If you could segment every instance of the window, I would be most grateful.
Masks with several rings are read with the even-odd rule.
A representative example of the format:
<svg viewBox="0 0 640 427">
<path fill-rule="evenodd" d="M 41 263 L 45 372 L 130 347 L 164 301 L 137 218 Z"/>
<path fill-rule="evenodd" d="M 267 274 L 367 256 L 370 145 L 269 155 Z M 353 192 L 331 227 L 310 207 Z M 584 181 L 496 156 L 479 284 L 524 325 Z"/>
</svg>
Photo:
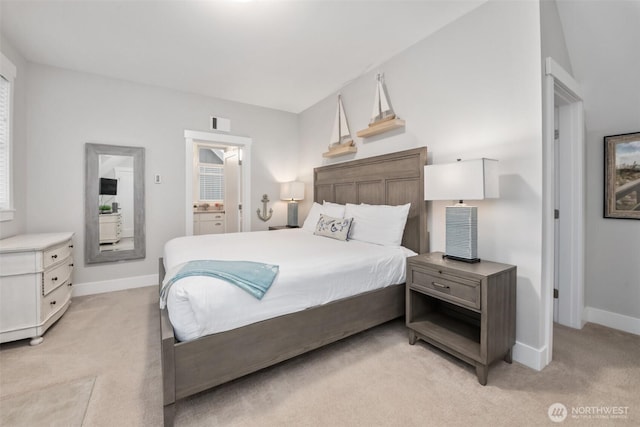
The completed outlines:
<svg viewBox="0 0 640 427">
<path fill-rule="evenodd" d="M 197 146 L 198 154 L 197 176 L 198 188 L 198 202 L 224 202 L 224 150 L 205 146 Z"/>
<path fill-rule="evenodd" d="M 13 219 L 13 204 L 11 159 L 12 141 L 12 97 L 13 81 L 16 75 L 16 68 L 4 55 L 0 53 L 0 221 L 4 221 Z"/>
</svg>

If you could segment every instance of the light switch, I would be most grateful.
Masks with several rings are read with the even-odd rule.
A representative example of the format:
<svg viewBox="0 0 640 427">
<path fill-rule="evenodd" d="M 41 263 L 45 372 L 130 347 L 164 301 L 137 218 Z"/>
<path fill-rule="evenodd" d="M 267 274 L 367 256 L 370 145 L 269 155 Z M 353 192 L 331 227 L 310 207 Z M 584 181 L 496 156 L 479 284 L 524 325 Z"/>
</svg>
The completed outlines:
<svg viewBox="0 0 640 427">
<path fill-rule="evenodd" d="M 162 182 L 161 175 L 159 174 L 155 174 L 154 179 L 154 183 L 156 184 L 160 184 Z"/>
</svg>

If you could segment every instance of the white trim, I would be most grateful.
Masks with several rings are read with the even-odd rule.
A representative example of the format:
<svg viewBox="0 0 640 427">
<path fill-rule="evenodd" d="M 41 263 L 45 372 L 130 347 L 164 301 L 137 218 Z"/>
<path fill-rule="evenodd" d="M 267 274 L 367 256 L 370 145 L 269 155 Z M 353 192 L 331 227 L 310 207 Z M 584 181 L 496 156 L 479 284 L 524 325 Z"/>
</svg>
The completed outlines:
<svg viewBox="0 0 640 427">
<path fill-rule="evenodd" d="M 547 348 L 546 346 L 541 349 L 537 349 L 523 343 L 516 341 L 516 342 L 513 348 L 512 355 L 513 360 L 538 371 L 542 370 L 546 366 Z"/>
<path fill-rule="evenodd" d="M 584 314 L 584 318 L 589 322 L 598 324 L 633 334 L 640 335 L 640 318 L 636 318 L 591 307 L 585 307 Z"/>
<path fill-rule="evenodd" d="M 217 143 L 242 148 L 242 185 L 243 187 L 241 205 L 242 203 L 242 223 L 243 231 L 251 231 L 251 153 L 252 139 L 248 137 L 199 131 L 184 130 L 185 144 L 185 180 L 186 184 L 185 195 L 185 236 L 193 235 L 193 189 L 194 151 L 194 144 L 199 141 L 202 142 Z"/>
<path fill-rule="evenodd" d="M 14 193 L 13 144 L 14 123 L 13 121 L 15 112 L 14 109 L 14 99 L 15 85 L 14 81 L 17 75 L 17 67 L 0 51 L 0 73 L 9 83 L 9 100 L 7 137 L 8 141 L 7 151 L 8 165 L 8 169 L 7 184 L 9 196 L 9 203 L 8 207 L 0 211 L 0 222 L 9 221 L 13 220 L 15 216 Z"/>
<path fill-rule="evenodd" d="M 90 282 L 77 284 L 75 282 L 72 287 L 72 297 L 76 297 L 124 290 L 152 286 L 158 286 L 158 274 L 150 274 L 152 275 L 138 276 L 102 281 Z"/>
<path fill-rule="evenodd" d="M 554 209 L 555 205 L 554 170 L 554 116 L 555 96 L 557 95 L 569 105 L 567 123 L 571 137 L 568 142 L 570 155 L 569 164 L 562 165 L 570 182 L 568 194 L 563 194 L 570 208 L 568 212 L 561 212 L 561 217 L 570 218 L 560 224 L 568 224 L 560 232 L 567 252 L 560 268 L 565 274 L 567 282 L 563 289 L 567 306 L 561 306 L 561 315 L 569 318 L 565 325 L 581 328 L 584 303 L 584 170 L 584 123 L 582 99 L 578 83 L 559 65 L 549 56 L 545 61 L 545 75 L 543 83 L 543 146 L 542 255 L 541 299 L 542 357 L 542 368 L 552 360 L 553 338 L 553 292 L 555 255 L 554 240 Z"/>
</svg>

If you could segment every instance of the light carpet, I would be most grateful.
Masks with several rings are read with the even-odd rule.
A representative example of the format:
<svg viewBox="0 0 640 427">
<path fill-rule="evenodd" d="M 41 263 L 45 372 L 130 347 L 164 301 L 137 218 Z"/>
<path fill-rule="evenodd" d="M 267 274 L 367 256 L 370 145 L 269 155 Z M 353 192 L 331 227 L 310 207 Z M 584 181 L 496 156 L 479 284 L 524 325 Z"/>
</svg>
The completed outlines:
<svg viewBox="0 0 640 427">
<path fill-rule="evenodd" d="M 474 368 L 422 342 L 410 346 L 403 320 L 397 320 L 181 401 L 177 405 L 176 426 L 522 426 L 553 425 L 547 413 L 553 403 L 563 403 L 570 414 L 562 424 L 603 426 L 640 425 L 640 337 L 589 323 L 580 331 L 556 325 L 554 332 L 554 361 L 540 373 L 517 363 L 498 362 L 490 368 L 487 386 L 478 385 Z M 67 313 L 47 333 L 41 346 L 29 347 L 28 340 L 0 345 L 0 398 L 43 389 L 49 386 L 94 376 L 96 380 L 84 417 L 84 426 L 162 426 L 162 409 L 157 288 L 151 287 L 76 298 Z M 607 408 L 624 408 L 624 416 L 595 416 L 584 411 L 611 411 Z"/>
<path fill-rule="evenodd" d="M 95 381 L 95 377 L 91 377 L 66 383 L 58 384 L 12 396 L 0 398 L 0 426 L 31 427 L 43 425 L 66 427 L 78 427 L 82 426 L 86 410 Z"/>
</svg>

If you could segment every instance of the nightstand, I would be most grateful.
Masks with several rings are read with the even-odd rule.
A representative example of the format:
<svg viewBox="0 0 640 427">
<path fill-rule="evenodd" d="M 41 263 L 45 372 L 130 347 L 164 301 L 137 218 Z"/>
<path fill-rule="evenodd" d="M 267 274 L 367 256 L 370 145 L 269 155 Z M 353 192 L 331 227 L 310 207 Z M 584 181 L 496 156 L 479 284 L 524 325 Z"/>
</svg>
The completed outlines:
<svg viewBox="0 0 640 427">
<path fill-rule="evenodd" d="M 298 226 L 288 226 L 284 225 L 286 226 L 270 226 L 269 225 L 268 230 L 272 231 L 273 230 L 277 230 L 290 229 L 301 228 Z"/>
<path fill-rule="evenodd" d="M 418 338 L 437 347 L 474 366 L 480 384 L 486 385 L 489 365 L 496 360 L 502 359 L 511 364 L 512 359 L 512 348 L 515 343 L 516 289 L 516 266 L 487 261 L 471 264 L 442 258 L 442 253 L 436 252 L 407 258 L 406 303 L 406 324 L 409 329 L 409 343 L 413 345 Z"/>
</svg>

